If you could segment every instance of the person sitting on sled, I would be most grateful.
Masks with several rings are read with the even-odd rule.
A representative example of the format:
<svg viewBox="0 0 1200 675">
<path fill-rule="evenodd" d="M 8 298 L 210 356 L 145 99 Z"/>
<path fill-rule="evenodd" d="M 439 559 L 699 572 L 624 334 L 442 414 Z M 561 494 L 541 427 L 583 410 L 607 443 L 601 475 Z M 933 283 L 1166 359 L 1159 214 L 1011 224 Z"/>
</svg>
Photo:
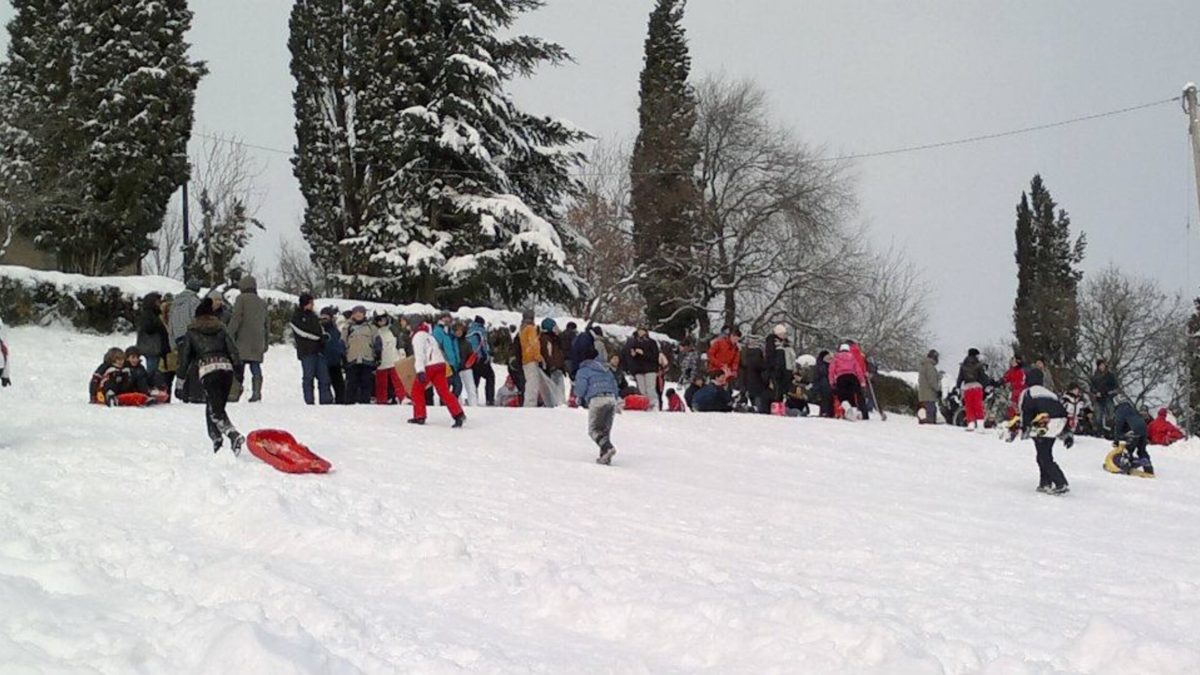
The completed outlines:
<svg viewBox="0 0 1200 675">
<path fill-rule="evenodd" d="M 142 354 L 136 346 L 131 346 L 125 350 L 124 374 L 126 379 L 123 389 L 120 393 L 137 393 L 149 396 L 151 392 L 151 384 L 150 377 L 142 362 Z"/>
<path fill-rule="evenodd" d="M 117 405 L 117 396 L 124 391 L 126 384 L 126 378 L 124 371 L 126 360 L 126 352 L 116 346 L 106 351 L 102 364 L 95 369 L 89 384 L 89 401 L 96 404 L 107 405 L 111 407 Z"/>
<path fill-rule="evenodd" d="M 1026 373 L 1024 390 L 1019 405 L 1019 414 L 1010 424 L 1009 442 L 1014 441 L 1019 430 L 1022 439 L 1033 437 L 1040 476 L 1037 492 L 1051 494 L 1063 494 L 1069 491 L 1067 479 L 1053 457 L 1053 448 L 1056 438 L 1062 438 L 1065 447 L 1071 448 L 1074 442 L 1073 435 L 1066 427 L 1067 411 L 1055 394 L 1043 386 L 1044 377 L 1040 370 L 1032 369 Z"/>
<path fill-rule="evenodd" d="M 1105 466 L 1107 470 L 1128 474 L 1134 473 L 1139 467 L 1144 474 L 1154 476 L 1154 469 L 1147 449 L 1148 435 L 1147 426 L 1143 417 L 1129 400 L 1123 399 L 1117 404 L 1113 412 L 1113 448 L 1106 460 Z"/>
</svg>

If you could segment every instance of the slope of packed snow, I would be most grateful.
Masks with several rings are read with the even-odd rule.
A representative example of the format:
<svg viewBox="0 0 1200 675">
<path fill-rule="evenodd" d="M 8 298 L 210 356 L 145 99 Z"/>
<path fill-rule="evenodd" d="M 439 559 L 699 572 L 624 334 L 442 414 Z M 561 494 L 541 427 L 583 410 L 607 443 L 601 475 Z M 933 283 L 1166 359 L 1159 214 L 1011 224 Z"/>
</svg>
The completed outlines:
<svg viewBox="0 0 1200 675">
<path fill-rule="evenodd" d="M 211 455 L 198 406 L 111 410 L 84 404 L 86 379 L 106 346 L 129 342 L 40 328 L 10 328 L 15 385 L 2 391 L 0 501 L 0 663 L 4 672 L 384 673 L 399 672 L 567 672 L 1192 673 L 1200 671 L 1200 501 L 1200 446 L 1156 450 L 1158 481 L 1112 476 L 1100 470 L 1105 445 L 1088 439 L 1059 455 L 1074 492 L 1061 498 L 1037 495 L 1033 447 L 948 428 L 918 428 L 911 419 L 858 423 L 753 416 L 627 413 L 617 418 L 615 466 L 595 466 L 582 410 L 471 410 L 466 430 L 452 431 L 443 409 L 434 408 L 425 429 L 405 425 L 409 407 L 304 407 L 297 403 L 298 366 L 289 349 L 275 348 L 268 354 L 266 403 L 232 405 L 232 418 L 243 429 L 284 426 L 335 464 L 331 475 L 295 477 L 276 472 L 250 456 Z"/>
</svg>

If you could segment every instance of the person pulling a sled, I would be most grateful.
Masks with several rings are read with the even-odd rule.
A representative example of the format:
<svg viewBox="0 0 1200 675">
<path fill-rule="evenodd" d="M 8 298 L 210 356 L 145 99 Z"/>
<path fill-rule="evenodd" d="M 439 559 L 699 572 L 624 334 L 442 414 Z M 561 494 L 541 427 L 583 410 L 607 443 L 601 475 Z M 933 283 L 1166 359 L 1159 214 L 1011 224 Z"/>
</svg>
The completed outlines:
<svg viewBox="0 0 1200 675">
<path fill-rule="evenodd" d="M 1153 478 L 1155 472 L 1147 449 L 1148 431 L 1145 420 L 1130 401 L 1122 400 L 1114 409 L 1112 414 L 1113 426 L 1113 446 L 1105 461 L 1104 468 L 1110 472 L 1131 475 L 1137 474 Z"/>
<path fill-rule="evenodd" d="M 1053 457 L 1053 449 L 1056 438 L 1062 438 L 1065 447 L 1070 448 L 1074 445 L 1073 434 L 1066 428 L 1067 411 L 1055 394 L 1043 385 L 1044 379 L 1041 370 L 1034 369 L 1026 372 L 1025 387 L 1019 405 L 1019 417 L 1015 418 L 1017 424 L 1012 427 L 1009 442 L 1015 440 L 1018 429 L 1022 439 L 1033 437 L 1040 476 L 1037 491 L 1042 493 L 1060 495 L 1069 491 L 1067 479 Z"/>
<path fill-rule="evenodd" d="M 242 365 L 235 341 L 228 332 L 224 323 L 216 316 L 212 300 L 206 297 L 195 310 L 195 319 L 190 325 L 180 343 L 179 356 L 179 372 L 188 372 L 189 368 L 196 367 L 206 396 L 206 421 L 208 434 L 213 444 L 213 453 L 218 452 L 223 446 L 224 439 L 228 438 L 235 456 L 240 453 L 245 438 L 233 426 L 226 412 L 226 404 L 235 379 L 242 370 Z"/>
<path fill-rule="evenodd" d="M 585 361 L 579 365 L 574 382 L 574 394 L 579 405 L 588 409 L 588 425 L 589 435 L 599 448 L 598 464 L 609 465 L 616 452 L 611 440 L 612 425 L 619 410 L 618 399 L 618 388 L 614 375 L 607 365 L 598 358 Z"/>
</svg>

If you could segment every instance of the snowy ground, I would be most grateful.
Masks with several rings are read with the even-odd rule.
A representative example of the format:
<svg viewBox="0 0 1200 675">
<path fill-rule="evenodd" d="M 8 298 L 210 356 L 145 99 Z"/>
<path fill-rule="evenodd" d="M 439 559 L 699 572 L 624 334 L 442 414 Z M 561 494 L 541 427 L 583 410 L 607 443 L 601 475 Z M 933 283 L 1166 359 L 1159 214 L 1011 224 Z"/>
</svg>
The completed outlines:
<svg viewBox="0 0 1200 675">
<path fill-rule="evenodd" d="M 442 409 L 433 409 L 428 428 L 406 426 L 408 407 L 305 408 L 297 403 L 298 365 L 286 347 L 268 354 L 267 403 L 231 408 L 241 429 L 285 426 L 335 464 L 335 474 L 297 477 L 280 474 L 250 456 L 210 455 L 198 406 L 110 410 L 84 404 L 87 376 L 112 340 L 38 328 L 10 329 L 15 385 L 2 391 L 0 502 L 0 672 L 205 673 L 575 672 L 1200 673 L 1200 448 L 1157 450 L 1158 481 L 1107 475 L 1100 467 L 1105 447 L 1091 440 L 1059 454 L 1074 491 L 1061 499 L 1037 494 L 1033 447 L 948 428 L 918 428 L 910 418 L 860 424 L 750 416 L 625 414 L 617 420 L 614 467 L 596 467 L 580 410 L 471 410 L 467 430 L 452 431 Z"/>
</svg>

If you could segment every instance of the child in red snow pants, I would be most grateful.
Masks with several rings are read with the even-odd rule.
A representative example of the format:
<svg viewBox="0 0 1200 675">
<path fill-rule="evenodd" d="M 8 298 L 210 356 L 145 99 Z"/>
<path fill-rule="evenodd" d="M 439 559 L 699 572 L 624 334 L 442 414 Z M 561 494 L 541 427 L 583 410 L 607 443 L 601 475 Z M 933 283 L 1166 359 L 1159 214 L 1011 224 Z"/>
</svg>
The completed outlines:
<svg viewBox="0 0 1200 675">
<path fill-rule="evenodd" d="M 388 391 L 388 385 L 390 380 L 395 396 L 396 402 L 402 402 L 405 396 L 405 390 L 398 372 L 395 367 L 390 368 L 381 368 L 376 370 L 375 379 L 375 402 L 378 404 L 386 404 L 389 402 Z"/>
<path fill-rule="evenodd" d="M 963 387 L 963 403 L 965 411 L 965 418 L 968 426 L 975 422 L 982 422 L 985 420 L 984 397 L 984 390 L 982 386 L 968 386 Z"/>
<path fill-rule="evenodd" d="M 464 413 L 458 400 L 450 390 L 446 373 L 446 366 L 443 362 L 426 367 L 425 375 L 429 385 L 433 386 L 439 397 L 448 407 L 452 417 L 456 418 Z M 412 399 L 415 419 L 424 420 L 427 414 L 426 410 L 425 389 L 427 385 L 418 378 L 413 383 Z"/>
</svg>

